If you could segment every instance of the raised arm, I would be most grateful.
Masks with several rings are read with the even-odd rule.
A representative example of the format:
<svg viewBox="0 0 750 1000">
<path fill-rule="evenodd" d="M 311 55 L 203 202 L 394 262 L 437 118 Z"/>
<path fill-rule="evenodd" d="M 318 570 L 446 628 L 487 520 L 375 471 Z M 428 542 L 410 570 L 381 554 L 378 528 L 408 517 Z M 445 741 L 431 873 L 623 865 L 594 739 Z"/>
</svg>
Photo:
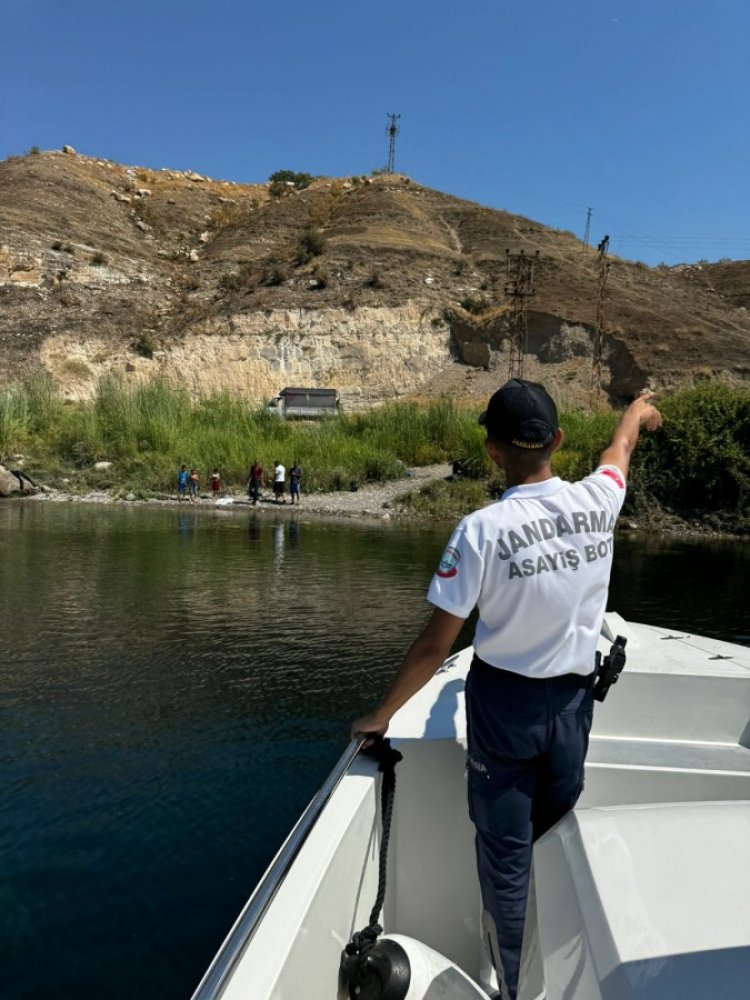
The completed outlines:
<svg viewBox="0 0 750 1000">
<path fill-rule="evenodd" d="M 463 619 L 436 608 L 425 628 L 411 646 L 396 673 L 388 691 L 379 706 L 370 714 L 354 721 L 351 726 L 351 737 L 368 733 L 384 734 L 393 715 L 408 701 L 410 697 L 423 687 L 448 656 L 464 622 Z"/>
<path fill-rule="evenodd" d="M 599 465 L 614 465 L 627 477 L 631 457 L 638 441 L 640 430 L 643 426 L 650 431 L 656 430 L 662 423 L 661 413 L 649 402 L 654 396 L 653 392 L 644 391 L 624 412 L 608 446 L 602 453 L 599 461 Z"/>
</svg>

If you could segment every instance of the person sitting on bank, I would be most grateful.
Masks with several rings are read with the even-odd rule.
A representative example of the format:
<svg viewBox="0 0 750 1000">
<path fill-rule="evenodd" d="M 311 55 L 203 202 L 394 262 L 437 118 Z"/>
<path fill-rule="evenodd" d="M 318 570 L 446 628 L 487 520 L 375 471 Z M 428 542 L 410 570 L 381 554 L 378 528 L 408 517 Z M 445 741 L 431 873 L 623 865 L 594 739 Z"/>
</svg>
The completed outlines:
<svg viewBox="0 0 750 1000">
<path fill-rule="evenodd" d="M 631 456 L 643 427 L 654 431 L 662 421 L 647 391 L 626 409 L 595 471 L 578 482 L 568 484 L 552 474 L 551 457 L 564 439 L 554 403 L 542 385 L 513 378 L 494 394 L 480 420 L 486 431 L 485 450 L 492 461 L 505 473 L 506 489 L 500 500 L 465 517 L 454 531 L 429 587 L 428 600 L 436 607 L 427 625 L 409 649 L 383 700 L 373 712 L 351 723 L 352 737 L 386 733 L 392 715 L 428 681 L 447 656 L 474 605 L 480 610 L 473 641 L 474 655 L 466 684 L 468 800 L 476 835 L 476 852 L 487 948 L 498 975 L 501 997 L 516 998 L 533 843 L 575 805 L 581 791 L 593 709 L 593 675 L 596 648 L 606 604 L 611 566 L 614 525 L 622 506 Z"/>
</svg>

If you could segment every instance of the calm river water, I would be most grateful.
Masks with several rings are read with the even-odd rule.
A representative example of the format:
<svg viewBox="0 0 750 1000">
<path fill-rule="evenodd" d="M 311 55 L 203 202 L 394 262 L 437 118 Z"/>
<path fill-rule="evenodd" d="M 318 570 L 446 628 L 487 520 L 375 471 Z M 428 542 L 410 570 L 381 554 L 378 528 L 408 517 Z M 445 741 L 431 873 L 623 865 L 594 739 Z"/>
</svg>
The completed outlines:
<svg viewBox="0 0 750 1000">
<path fill-rule="evenodd" d="M 370 707 L 429 610 L 423 596 L 448 534 L 445 528 L 305 520 L 305 515 L 169 509 L 153 510 L 6 502 L 0 508 L 0 713 L 0 995 L 5 998 L 89 998 L 163 1000 L 187 998 L 274 851 L 347 743 L 348 720 Z M 740 596 L 750 571 L 750 545 L 620 539 L 617 544 L 610 605 L 626 617 L 750 643 L 747 609 Z"/>
</svg>

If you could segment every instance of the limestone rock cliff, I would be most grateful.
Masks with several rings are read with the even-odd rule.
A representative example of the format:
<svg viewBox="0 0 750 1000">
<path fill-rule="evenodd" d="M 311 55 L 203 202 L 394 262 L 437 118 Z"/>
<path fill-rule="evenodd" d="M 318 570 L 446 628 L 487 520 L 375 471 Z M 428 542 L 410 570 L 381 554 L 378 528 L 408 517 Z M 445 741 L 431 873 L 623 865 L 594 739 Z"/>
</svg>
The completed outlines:
<svg viewBox="0 0 750 1000">
<path fill-rule="evenodd" d="M 596 317 L 597 259 L 571 234 L 430 190 L 403 176 L 314 180 L 309 186 L 242 185 L 185 172 L 128 167 L 68 151 L 13 158 L 0 163 L 0 384 L 6 384 L 41 364 L 54 374 L 71 399 L 91 396 L 100 375 L 112 372 L 129 381 L 163 378 L 196 394 L 223 390 L 261 402 L 289 384 L 338 387 L 347 406 L 369 405 L 398 395 L 478 394 L 507 373 L 509 304 L 507 293 L 507 250 L 539 254 L 528 322 L 527 359 L 530 375 L 561 380 L 572 396 L 588 392 Z M 645 384 L 675 386 L 713 377 L 742 383 L 750 377 L 750 263 L 738 262 L 650 268 L 614 257 L 604 300 L 603 383 L 611 399 L 627 397 Z"/>
</svg>

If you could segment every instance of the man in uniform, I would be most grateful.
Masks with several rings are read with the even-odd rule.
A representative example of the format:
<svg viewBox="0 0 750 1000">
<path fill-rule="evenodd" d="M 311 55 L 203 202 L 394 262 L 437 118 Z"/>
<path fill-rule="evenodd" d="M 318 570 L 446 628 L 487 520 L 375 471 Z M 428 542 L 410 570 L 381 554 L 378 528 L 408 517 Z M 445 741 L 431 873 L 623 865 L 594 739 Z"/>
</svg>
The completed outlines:
<svg viewBox="0 0 750 1000">
<path fill-rule="evenodd" d="M 466 685 L 469 811 L 476 830 L 476 852 L 488 945 L 504 1000 L 516 997 L 533 843 L 575 805 L 581 790 L 591 721 L 594 659 L 608 592 L 614 525 L 624 501 L 626 474 L 642 426 L 655 431 L 662 419 L 650 401 L 653 393 L 644 393 L 625 410 L 595 472 L 574 484 L 553 476 L 550 458 L 563 439 L 554 402 L 541 384 L 513 378 L 494 394 L 480 420 L 487 433 L 485 448 L 492 461 L 505 472 L 507 488 L 500 500 L 463 518 L 450 539 L 426 596 L 436 609 L 424 630 L 409 649 L 383 701 L 374 712 L 352 723 L 352 735 L 384 733 L 393 714 L 428 681 L 449 653 L 469 613 L 478 605 L 479 615 L 473 642 L 474 656 Z"/>
</svg>

